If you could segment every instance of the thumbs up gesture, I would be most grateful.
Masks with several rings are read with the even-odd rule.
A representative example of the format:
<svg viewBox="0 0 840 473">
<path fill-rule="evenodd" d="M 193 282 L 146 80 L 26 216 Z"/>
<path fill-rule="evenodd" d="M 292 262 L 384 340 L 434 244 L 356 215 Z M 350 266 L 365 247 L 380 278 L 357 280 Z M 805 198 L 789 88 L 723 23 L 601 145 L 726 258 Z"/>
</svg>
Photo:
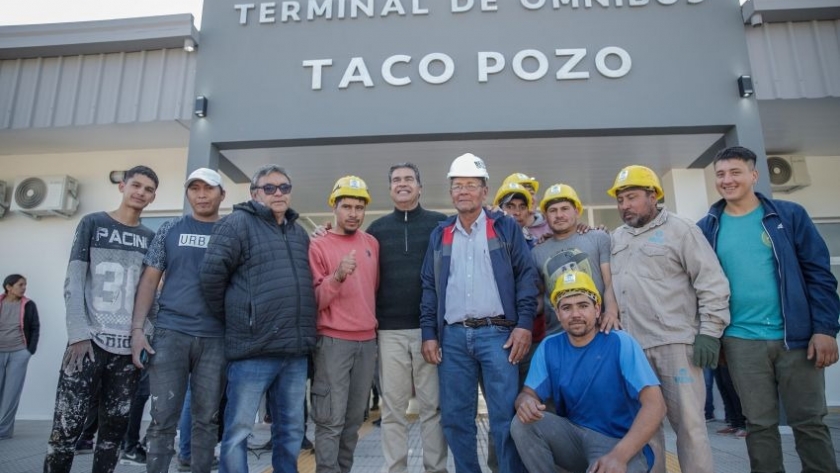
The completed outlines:
<svg viewBox="0 0 840 473">
<path fill-rule="evenodd" d="M 344 256 L 341 261 L 339 266 L 335 273 L 335 277 L 337 281 L 342 282 L 350 275 L 355 271 L 356 265 L 356 261 L 355 254 L 356 250 L 351 250 L 351 252 Z"/>
</svg>

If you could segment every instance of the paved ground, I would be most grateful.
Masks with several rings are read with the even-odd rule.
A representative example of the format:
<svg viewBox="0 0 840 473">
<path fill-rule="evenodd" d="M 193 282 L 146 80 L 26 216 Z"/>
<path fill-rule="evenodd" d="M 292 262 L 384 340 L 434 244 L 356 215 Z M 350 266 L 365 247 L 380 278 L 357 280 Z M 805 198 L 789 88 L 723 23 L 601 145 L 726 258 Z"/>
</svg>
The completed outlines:
<svg viewBox="0 0 840 473">
<path fill-rule="evenodd" d="M 0 473 L 33 473 L 41 471 L 45 448 L 45 443 L 51 425 L 50 421 L 17 421 L 14 439 L 0 441 Z M 716 430 L 725 426 L 721 421 L 707 424 L 715 461 L 715 471 L 723 473 L 748 472 L 749 468 L 744 440 L 716 434 Z M 380 473 L 382 465 L 380 430 L 369 422 L 363 426 L 355 457 L 353 473 Z M 409 438 L 410 446 L 409 472 L 422 472 L 422 460 L 420 448 L 420 423 L 415 421 L 410 426 Z M 801 471 L 794 446 L 792 434 L 782 435 L 786 472 L 793 473 Z M 257 451 L 249 455 L 249 473 L 267 473 L 271 471 L 269 452 Z M 835 449 L 840 459 L 840 410 L 833 410 L 826 420 L 831 428 Z M 668 472 L 680 472 L 676 457 L 675 436 L 667 429 Z M 314 472 L 314 454 L 305 451 L 298 460 L 301 473 Z M 92 455 L 78 456 L 73 466 L 73 473 L 90 472 Z M 478 420 L 479 430 L 479 443 L 481 454 L 486 456 L 486 417 L 480 416 Z M 255 431 L 255 442 L 259 443 L 269 438 L 268 425 L 257 425 Z M 115 473 L 144 473 L 145 467 L 118 465 Z M 311 439 L 313 431 L 311 425 L 306 432 Z M 455 472 L 450 458 L 450 472 Z M 172 472 L 176 471 L 173 465 Z"/>
</svg>

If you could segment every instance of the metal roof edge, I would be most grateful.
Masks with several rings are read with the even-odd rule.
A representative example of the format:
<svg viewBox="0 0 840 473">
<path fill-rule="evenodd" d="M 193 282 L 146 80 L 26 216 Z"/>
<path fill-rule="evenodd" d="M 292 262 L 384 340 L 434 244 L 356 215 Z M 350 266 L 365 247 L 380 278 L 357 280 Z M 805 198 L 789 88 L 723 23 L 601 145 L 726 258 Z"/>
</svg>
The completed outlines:
<svg viewBox="0 0 840 473">
<path fill-rule="evenodd" d="M 199 44 L 199 31 L 195 28 L 193 14 L 180 14 L 120 19 L 78 22 L 24 25 L 0 26 L 0 59 L 67 56 L 176 48 L 183 48 L 185 39 L 191 38 L 195 44 Z"/>
<path fill-rule="evenodd" d="M 742 14 L 744 23 L 757 27 L 766 22 L 786 22 L 840 19 L 840 0 L 747 0 L 742 6 Z"/>
</svg>

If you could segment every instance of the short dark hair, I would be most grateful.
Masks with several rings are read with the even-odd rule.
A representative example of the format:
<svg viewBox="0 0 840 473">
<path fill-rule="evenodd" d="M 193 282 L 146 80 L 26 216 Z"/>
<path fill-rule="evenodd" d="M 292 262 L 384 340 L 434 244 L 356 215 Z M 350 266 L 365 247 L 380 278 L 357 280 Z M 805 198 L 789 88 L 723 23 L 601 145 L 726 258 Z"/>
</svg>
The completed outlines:
<svg viewBox="0 0 840 473">
<path fill-rule="evenodd" d="M 746 162 L 754 167 L 757 160 L 756 154 L 751 150 L 745 147 L 739 146 L 733 146 L 722 149 L 718 152 L 713 159 L 713 165 L 718 163 L 719 161 L 726 160 L 737 159 Z"/>
<path fill-rule="evenodd" d="M 292 180 L 284 168 L 276 164 L 269 164 L 261 167 L 252 175 L 250 186 L 250 190 L 254 190 L 257 189 L 258 182 L 260 178 L 268 175 L 274 173 L 278 173 L 284 175 L 291 185 Z"/>
<path fill-rule="evenodd" d="M 577 209 L 577 205 L 575 201 L 569 198 L 565 197 L 559 197 L 546 202 L 545 207 L 545 209 L 547 209 L 553 205 L 558 203 L 565 202 L 566 202 L 570 204 Z"/>
<path fill-rule="evenodd" d="M 3 284 L 3 288 L 5 293 L 8 293 L 7 286 L 12 286 L 18 282 L 22 279 L 25 279 L 25 277 L 19 274 L 11 274 L 5 278 Z"/>
<path fill-rule="evenodd" d="M 394 170 L 405 168 L 411 169 L 414 172 L 416 181 L 420 187 L 422 187 L 422 183 L 420 175 L 420 171 L 416 165 L 410 162 L 405 162 L 399 163 L 393 165 L 389 168 L 388 175 L 389 189 Z"/>
<path fill-rule="evenodd" d="M 523 193 L 519 192 L 508 193 L 504 198 L 502 198 L 500 203 L 504 206 L 508 204 L 515 199 L 520 200 L 527 205 L 528 203 L 528 198 Z"/>
<path fill-rule="evenodd" d="M 153 181 L 156 189 L 159 185 L 159 179 L 156 173 L 150 168 L 146 166 L 140 165 L 139 166 L 135 166 L 125 172 L 125 174 L 123 178 L 123 182 L 128 182 L 129 179 L 136 175 L 142 175 L 147 177 Z"/>
</svg>

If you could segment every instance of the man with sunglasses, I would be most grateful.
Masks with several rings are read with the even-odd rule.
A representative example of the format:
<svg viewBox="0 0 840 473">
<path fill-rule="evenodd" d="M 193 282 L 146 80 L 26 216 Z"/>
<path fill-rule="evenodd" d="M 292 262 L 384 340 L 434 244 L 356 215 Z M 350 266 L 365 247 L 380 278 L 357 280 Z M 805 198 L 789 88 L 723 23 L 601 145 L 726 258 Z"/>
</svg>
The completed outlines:
<svg viewBox="0 0 840 473">
<path fill-rule="evenodd" d="M 251 431 L 262 394 L 268 390 L 272 420 L 272 465 L 275 473 L 297 472 L 297 459 L 304 433 L 304 406 L 307 359 L 315 344 L 315 324 L 317 309 L 308 258 L 309 236 L 296 222 L 299 214 L 289 207 L 292 189 L 291 179 L 282 167 L 272 164 L 258 169 L 251 181 L 251 200 L 234 206 L 233 213 L 217 223 L 210 238 L 200 275 L 202 290 L 210 311 L 225 322 L 225 354 L 229 362 L 227 371 L 228 385 L 220 463 L 220 473 L 235 473 L 247 471 L 247 439 Z"/>
</svg>

